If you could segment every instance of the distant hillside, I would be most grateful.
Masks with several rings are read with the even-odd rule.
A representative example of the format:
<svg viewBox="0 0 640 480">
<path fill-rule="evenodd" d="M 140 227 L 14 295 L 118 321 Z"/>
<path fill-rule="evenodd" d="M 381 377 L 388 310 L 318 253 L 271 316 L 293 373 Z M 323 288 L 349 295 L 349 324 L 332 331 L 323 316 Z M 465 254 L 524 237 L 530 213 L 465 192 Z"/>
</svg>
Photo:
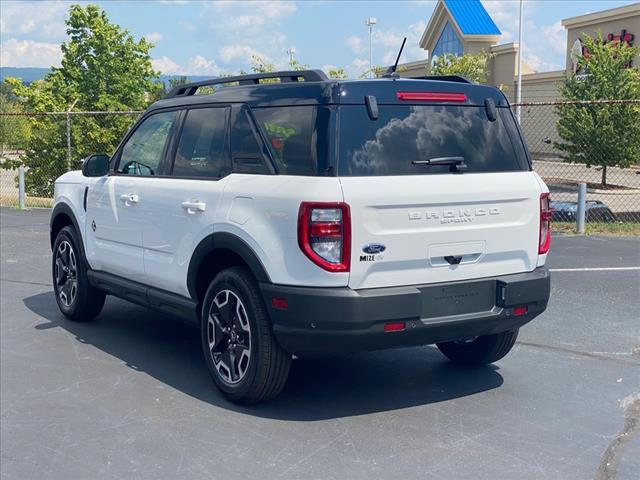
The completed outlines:
<svg viewBox="0 0 640 480">
<path fill-rule="evenodd" d="M 25 67 L 0 67 L 0 81 L 4 81 L 4 77 L 15 77 L 20 78 L 27 84 L 43 78 L 51 70 L 47 68 Z M 160 80 L 167 84 L 170 79 L 177 79 L 181 77 L 178 75 L 161 75 Z M 210 76 L 188 76 L 189 81 L 198 81 L 213 78 Z"/>
</svg>

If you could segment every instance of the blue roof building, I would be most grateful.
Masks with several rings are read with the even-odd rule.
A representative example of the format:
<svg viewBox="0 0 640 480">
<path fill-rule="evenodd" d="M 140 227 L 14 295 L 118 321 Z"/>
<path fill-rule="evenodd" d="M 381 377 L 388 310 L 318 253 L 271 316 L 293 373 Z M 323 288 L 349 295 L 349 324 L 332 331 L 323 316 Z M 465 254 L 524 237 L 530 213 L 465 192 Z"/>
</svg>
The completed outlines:
<svg viewBox="0 0 640 480">
<path fill-rule="evenodd" d="M 463 34 L 468 35 L 501 35 L 501 32 L 479 0 L 444 0 L 444 4 Z"/>
<path fill-rule="evenodd" d="M 493 45 L 497 44 L 501 36 L 501 32 L 485 8 L 480 0 L 439 0 L 436 6 L 426 29 L 421 39 L 420 46 L 429 52 L 429 57 L 451 54 L 459 56 L 466 53 L 474 54 L 484 50 L 488 52 Z"/>
</svg>

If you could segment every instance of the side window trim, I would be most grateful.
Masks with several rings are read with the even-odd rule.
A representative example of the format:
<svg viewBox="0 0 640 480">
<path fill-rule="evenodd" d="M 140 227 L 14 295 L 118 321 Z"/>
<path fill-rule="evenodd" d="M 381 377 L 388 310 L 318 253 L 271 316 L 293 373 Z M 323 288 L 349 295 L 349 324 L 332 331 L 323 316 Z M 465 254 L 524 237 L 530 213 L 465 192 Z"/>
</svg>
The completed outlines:
<svg viewBox="0 0 640 480">
<path fill-rule="evenodd" d="M 144 122 L 153 115 L 175 111 L 177 114 L 176 119 L 172 125 L 168 140 L 164 147 L 161 159 L 158 167 L 159 175 L 139 175 L 136 177 L 150 177 L 155 178 L 160 176 L 164 176 L 167 163 L 167 153 L 175 135 L 176 125 L 181 123 L 181 111 L 184 107 L 173 107 L 170 108 L 154 110 L 145 114 L 137 120 L 135 124 L 131 127 L 123 139 L 118 146 L 112 158 L 113 165 L 110 170 L 108 175 L 119 176 L 129 176 L 118 172 L 118 168 L 121 160 L 121 155 L 124 147 L 133 135 Z"/>
<path fill-rule="evenodd" d="M 179 126 L 172 139 L 172 145 L 167 160 L 167 168 L 166 173 L 161 177 L 180 179 L 187 179 L 211 181 L 216 181 L 221 179 L 232 173 L 232 169 L 230 143 L 230 118 L 231 106 L 228 104 L 201 104 L 182 109 L 180 113 Z M 179 142 L 187 119 L 188 112 L 192 110 L 203 109 L 213 109 L 220 108 L 225 109 L 225 119 L 224 148 L 225 156 L 222 174 L 217 177 L 172 176 L 173 174 Z"/>
</svg>

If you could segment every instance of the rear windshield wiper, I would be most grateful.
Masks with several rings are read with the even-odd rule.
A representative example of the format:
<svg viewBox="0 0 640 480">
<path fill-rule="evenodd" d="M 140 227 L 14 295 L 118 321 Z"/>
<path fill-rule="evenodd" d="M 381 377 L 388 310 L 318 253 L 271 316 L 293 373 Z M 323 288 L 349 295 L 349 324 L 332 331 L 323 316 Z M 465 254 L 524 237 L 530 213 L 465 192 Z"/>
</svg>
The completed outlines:
<svg viewBox="0 0 640 480">
<path fill-rule="evenodd" d="M 467 166 L 464 161 L 464 157 L 454 156 L 449 157 L 441 157 L 433 158 L 425 160 L 416 160 L 412 161 L 412 164 L 417 165 L 433 165 L 437 166 L 444 165 L 450 165 L 453 172 L 454 171 L 463 171 L 467 169 Z"/>
</svg>

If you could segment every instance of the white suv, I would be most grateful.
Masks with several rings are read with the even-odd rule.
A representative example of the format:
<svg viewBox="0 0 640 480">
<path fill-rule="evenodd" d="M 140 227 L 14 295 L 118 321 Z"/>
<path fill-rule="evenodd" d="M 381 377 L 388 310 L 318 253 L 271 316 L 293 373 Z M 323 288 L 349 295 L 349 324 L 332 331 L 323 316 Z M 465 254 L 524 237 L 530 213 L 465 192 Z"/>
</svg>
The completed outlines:
<svg viewBox="0 0 640 480">
<path fill-rule="evenodd" d="M 90 320 L 100 313 L 107 294 L 192 319 L 200 327 L 205 360 L 216 385 L 233 401 L 253 403 L 273 398 L 284 386 L 293 356 L 322 355 L 435 343 L 450 360 L 467 364 L 491 363 L 505 356 L 513 345 L 519 328 L 546 309 L 551 281 L 544 267 L 550 239 L 548 188 L 534 172 L 519 128 L 503 94 L 493 87 L 472 84 L 461 78 L 351 81 L 330 80 L 319 70 L 239 76 L 180 86 L 144 113 L 111 156 L 93 154 L 84 161 L 82 172 L 69 172 L 56 180 L 51 235 L 55 296 L 62 313 L 72 320 Z"/>
</svg>

